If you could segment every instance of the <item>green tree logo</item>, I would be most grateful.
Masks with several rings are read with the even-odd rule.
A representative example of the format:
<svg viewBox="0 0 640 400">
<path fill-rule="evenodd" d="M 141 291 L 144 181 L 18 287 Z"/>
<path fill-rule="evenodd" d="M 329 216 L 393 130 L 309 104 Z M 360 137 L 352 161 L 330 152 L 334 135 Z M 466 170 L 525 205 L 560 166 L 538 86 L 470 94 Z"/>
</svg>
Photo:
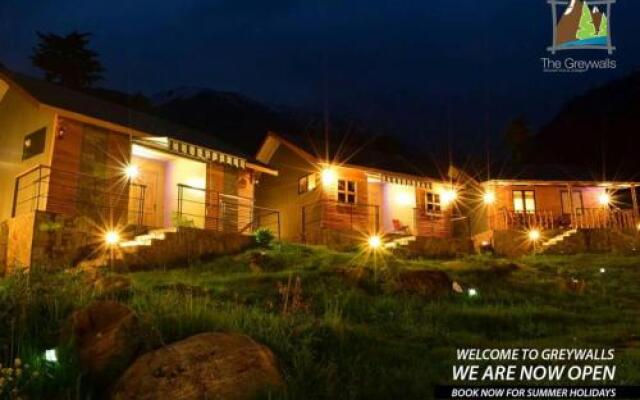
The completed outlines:
<svg viewBox="0 0 640 400">
<path fill-rule="evenodd" d="M 581 40 L 584 39 L 588 39 L 592 38 L 596 36 L 596 31 L 592 16 L 589 7 L 585 2 L 582 6 L 582 11 L 578 29 L 576 34 L 576 38 Z"/>
<path fill-rule="evenodd" d="M 597 35 L 599 37 L 604 37 L 608 36 L 608 21 L 607 16 L 603 13 L 602 18 L 600 24 L 599 31 Z"/>
</svg>

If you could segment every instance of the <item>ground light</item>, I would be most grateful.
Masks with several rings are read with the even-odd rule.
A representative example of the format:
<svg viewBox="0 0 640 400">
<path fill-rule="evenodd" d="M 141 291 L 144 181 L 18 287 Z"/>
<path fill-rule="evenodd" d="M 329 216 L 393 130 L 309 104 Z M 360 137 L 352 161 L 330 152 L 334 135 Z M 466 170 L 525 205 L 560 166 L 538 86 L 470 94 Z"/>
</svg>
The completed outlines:
<svg viewBox="0 0 640 400">
<path fill-rule="evenodd" d="M 376 250 L 380 248 L 382 244 L 382 241 L 380 237 L 376 235 L 375 235 L 368 237 L 368 244 L 371 249 Z"/>
<path fill-rule="evenodd" d="M 124 169 L 125 174 L 129 180 L 133 180 L 137 178 L 139 175 L 139 168 L 135 165 L 131 164 L 127 166 L 126 165 L 125 171 Z"/>
<path fill-rule="evenodd" d="M 604 268 L 600 268 L 599 272 L 600 270 L 600 274 L 601 272 L 602 274 L 606 273 L 606 269 Z"/>
<path fill-rule="evenodd" d="M 118 232 L 112 230 L 105 233 L 105 238 L 104 236 L 105 243 L 109 246 L 113 246 L 117 245 L 120 241 L 120 236 Z"/>
<path fill-rule="evenodd" d="M 45 361 L 55 363 L 59 362 L 58 361 L 56 349 L 46 349 L 45 352 L 44 357 Z"/>
<path fill-rule="evenodd" d="M 528 232 L 529 241 L 530 239 L 532 242 L 536 242 L 540 239 L 541 235 L 540 231 L 537 229 L 533 229 Z"/>
<path fill-rule="evenodd" d="M 488 205 L 494 203 L 496 199 L 495 193 L 493 192 L 487 192 L 483 194 L 483 202 Z"/>
<path fill-rule="evenodd" d="M 326 167 L 322 169 L 321 174 L 321 178 L 323 185 L 328 186 L 335 184 L 337 181 L 337 174 L 335 170 L 330 167 Z"/>
<path fill-rule="evenodd" d="M 478 292 L 477 289 L 473 288 L 469 288 L 468 291 L 468 296 L 470 297 L 474 297 L 478 296 Z"/>
</svg>

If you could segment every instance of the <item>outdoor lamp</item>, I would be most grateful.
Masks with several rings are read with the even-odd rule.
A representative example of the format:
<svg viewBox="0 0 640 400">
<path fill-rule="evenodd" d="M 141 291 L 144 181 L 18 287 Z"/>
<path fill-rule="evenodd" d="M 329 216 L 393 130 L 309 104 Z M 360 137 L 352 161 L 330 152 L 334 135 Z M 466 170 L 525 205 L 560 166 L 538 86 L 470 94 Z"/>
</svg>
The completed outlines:
<svg viewBox="0 0 640 400">
<path fill-rule="evenodd" d="M 382 241 L 380 237 L 378 235 L 374 235 L 369 237 L 368 242 L 369 247 L 374 250 L 378 249 L 382 245 Z"/>
<path fill-rule="evenodd" d="M 330 167 L 326 167 L 322 169 L 321 174 L 321 178 L 323 185 L 328 186 L 335 184 L 337 181 L 337 174 L 335 170 Z"/>
<path fill-rule="evenodd" d="M 112 246 L 117 245 L 120 241 L 120 236 L 118 232 L 112 230 L 107 232 L 106 233 L 104 239 L 106 244 L 110 246 Z"/>
<path fill-rule="evenodd" d="M 139 175 L 139 168 L 135 165 L 131 164 L 127 166 L 126 167 L 124 171 L 126 176 L 129 180 L 133 180 L 137 178 Z"/>
<path fill-rule="evenodd" d="M 494 203 L 496 199 L 495 193 L 491 191 L 489 191 L 483 194 L 483 203 L 489 205 Z"/>
</svg>

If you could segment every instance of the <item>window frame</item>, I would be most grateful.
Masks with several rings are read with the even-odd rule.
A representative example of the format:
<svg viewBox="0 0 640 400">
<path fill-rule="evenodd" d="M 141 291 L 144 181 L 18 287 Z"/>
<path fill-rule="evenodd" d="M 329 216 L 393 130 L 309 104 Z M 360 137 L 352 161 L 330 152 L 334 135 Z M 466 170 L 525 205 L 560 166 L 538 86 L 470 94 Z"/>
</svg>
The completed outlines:
<svg viewBox="0 0 640 400">
<path fill-rule="evenodd" d="M 336 189 L 336 199 L 338 203 L 345 204 L 350 204 L 352 205 L 357 204 L 358 198 L 357 191 L 358 187 L 358 183 L 356 180 L 342 179 L 338 179 Z M 344 188 L 340 190 L 340 183 L 344 181 Z M 351 182 L 353 184 L 353 188 L 351 191 L 348 187 Z M 340 199 L 342 194 L 344 196 L 343 200 Z M 353 199 L 353 201 L 349 201 L 349 197 Z"/>
<path fill-rule="evenodd" d="M 537 200 L 536 196 L 535 189 L 513 189 L 512 192 L 512 205 L 514 213 L 525 214 L 534 214 L 537 210 Z M 533 199 L 533 210 L 528 210 L 526 206 L 526 192 L 530 192 L 534 195 L 532 197 Z M 516 193 L 519 193 L 518 200 L 521 202 L 522 210 L 517 210 L 515 206 L 516 202 Z"/>
<path fill-rule="evenodd" d="M 315 173 L 311 173 L 298 178 L 298 184 L 297 189 L 299 195 L 303 194 L 308 193 L 314 190 L 318 187 L 318 175 Z"/>
<path fill-rule="evenodd" d="M 47 129 L 48 128 L 44 127 L 29 133 L 25 135 L 22 142 L 23 144 L 22 155 L 21 160 L 24 161 L 40 155 L 45 153 L 46 147 L 47 133 Z"/>
<path fill-rule="evenodd" d="M 424 198 L 425 201 L 424 206 L 425 213 L 432 215 L 442 215 L 442 207 L 441 196 L 439 193 L 432 191 L 425 191 Z M 429 198 L 431 195 L 432 199 L 430 201 Z"/>
</svg>

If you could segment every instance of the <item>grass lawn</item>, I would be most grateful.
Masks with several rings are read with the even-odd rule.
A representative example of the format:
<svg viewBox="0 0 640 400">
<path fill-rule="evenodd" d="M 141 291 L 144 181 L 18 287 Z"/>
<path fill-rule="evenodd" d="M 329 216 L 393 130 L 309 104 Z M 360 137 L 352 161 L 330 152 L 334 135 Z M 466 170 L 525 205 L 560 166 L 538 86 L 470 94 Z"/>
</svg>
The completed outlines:
<svg viewBox="0 0 640 400">
<path fill-rule="evenodd" d="M 449 261 L 429 260 L 406 261 L 389 258 L 376 261 L 361 255 L 290 245 L 277 245 L 262 257 L 263 272 L 251 272 L 252 251 L 181 269 L 131 273 L 132 290 L 119 298 L 146 318 L 166 344 L 203 331 L 240 331 L 269 346 L 278 355 L 287 383 L 287 392 L 280 395 L 285 398 L 431 398 L 434 384 L 450 382 L 457 347 L 525 347 L 616 348 L 617 384 L 639 383 L 640 374 L 640 257 L 607 255 L 531 256 L 513 261 L 481 256 Z M 20 384 L 19 390 L 34 397 L 47 392 L 47 398 L 80 398 L 93 390 L 81 378 L 71 356 L 60 350 L 60 363 L 52 366 L 42 360 L 42 351 L 56 344 L 57 333 L 66 317 L 75 309 L 92 301 L 96 295 L 80 274 L 65 273 L 10 277 L 0 282 L 0 359 L 6 367 L 17 356 L 40 374 Z M 475 288 L 479 295 L 458 294 L 429 298 L 394 291 L 390 282 L 400 269 L 441 269 L 466 288 Z M 338 269 L 364 267 L 375 269 L 375 275 L 356 281 L 337 273 Z M 284 291 L 290 281 L 288 312 L 284 312 Z M 572 278 L 585 283 L 578 288 L 571 285 Z M 512 261 L 518 265 L 518 269 L 507 268 Z"/>
</svg>

